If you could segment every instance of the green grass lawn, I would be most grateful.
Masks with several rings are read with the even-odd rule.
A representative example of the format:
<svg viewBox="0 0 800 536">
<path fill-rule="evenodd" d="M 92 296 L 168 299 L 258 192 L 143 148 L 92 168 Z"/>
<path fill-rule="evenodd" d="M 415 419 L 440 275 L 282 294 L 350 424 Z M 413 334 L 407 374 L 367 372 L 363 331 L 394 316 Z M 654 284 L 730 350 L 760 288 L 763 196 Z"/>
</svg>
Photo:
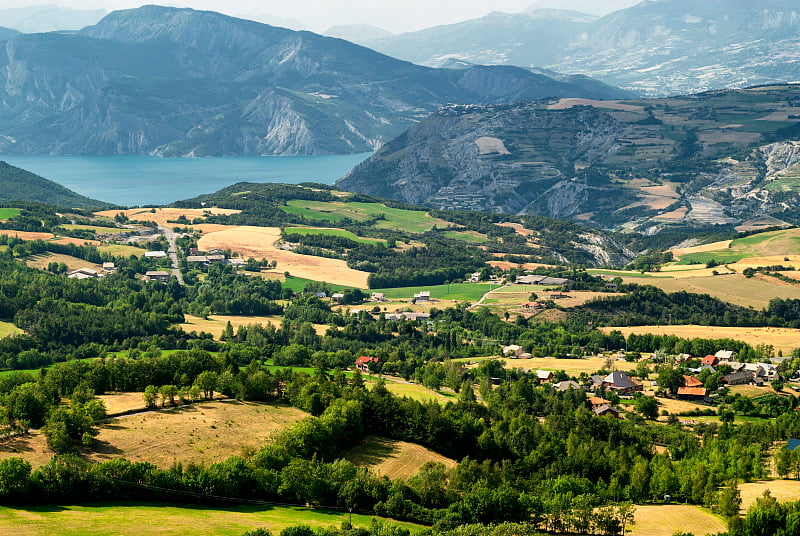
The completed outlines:
<svg viewBox="0 0 800 536">
<path fill-rule="evenodd" d="M 293 234 L 293 233 L 310 235 L 311 234 L 342 237 L 361 243 L 373 245 L 379 243 L 386 244 L 386 241 L 382 239 L 363 238 L 349 231 L 341 229 L 311 228 L 290 227 L 285 229 L 286 234 Z"/>
<path fill-rule="evenodd" d="M 13 218 L 19 215 L 22 211 L 21 209 L 11 208 L 0 208 L 0 220 L 5 220 Z"/>
<path fill-rule="evenodd" d="M 326 202 L 302 200 L 292 200 L 280 208 L 287 213 L 301 215 L 307 218 L 332 222 L 339 222 L 347 218 L 360 222 L 369 220 L 382 215 L 383 219 L 377 221 L 375 226 L 379 228 L 402 230 L 414 233 L 422 233 L 431 229 L 435 225 L 440 227 L 446 227 L 452 224 L 448 222 L 434 218 L 424 211 L 415 211 L 388 207 L 379 203 L 349 202 Z"/>
<path fill-rule="evenodd" d="M 698 264 L 705 264 L 712 260 L 722 264 L 736 262 L 748 256 L 747 252 L 735 251 L 720 250 L 716 251 L 695 253 L 682 256 L 680 261 L 675 264 L 681 265 Z"/>
<path fill-rule="evenodd" d="M 433 299 L 446 300 L 469 301 L 473 302 L 479 300 L 485 293 L 494 288 L 498 288 L 498 285 L 483 283 L 454 283 L 449 285 L 443 285 L 378 289 L 371 290 L 370 292 L 380 292 L 385 294 L 387 299 L 391 300 L 406 299 L 412 299 L 415 294 L 424 291 L 429 291 Z"/>
<path fill-rule="evenodd" d="M 252 505 L 221 508 L 157 503 L 143 504 L 120 502 L 79 505 L 57 506 L 40 506 L 21 508 L 0 508 L 0 534 L 17 534 L 29 536 L 81 536 L 89 534 L 96 536 L 139 536 L 152 533 L 161 536 L 238 536 L 245 532 L 259 528 L 267 528 L 275 535 L 286 527 L 299 524 L 307 524 L 315 527 L 338 526 L 348 519 L 348 513 L 321 509 Z M 368 528 L 375 516 L 352 514 L 353 526 Z M 420 525 L 402 522 L 393 522 L 414 532 L 422 530 Z"/>
</svg>

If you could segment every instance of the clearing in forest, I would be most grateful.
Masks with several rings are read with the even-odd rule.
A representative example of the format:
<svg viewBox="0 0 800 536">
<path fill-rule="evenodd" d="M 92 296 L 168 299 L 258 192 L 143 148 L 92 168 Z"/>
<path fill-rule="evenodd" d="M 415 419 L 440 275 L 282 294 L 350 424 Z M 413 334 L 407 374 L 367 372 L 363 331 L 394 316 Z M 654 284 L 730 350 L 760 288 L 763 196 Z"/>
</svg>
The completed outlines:
<svg viewBox="0 0 800 536">
<path fill-rule="evenodd" d="M 23 331 L 16 326 L 10 322 L 0 321 L 0 338 L 3 338 L 23 333 Z"/>
<path fill-rule="evenodd" d="M 21 209 L 11 208 L 0 208 L 0 221 L 5 221 L 13 218 L 19 215 L 22 211 Z"/>
<path fill-rule="evenodd" d="M 0 536 L 69 536 L 90 534 L 94 536 L 138 536 L 156 533 L 160 536 L 239 536 L 248 531 L 263 528 L 277 534 L 286 527 L 303 524 L 319 528 L 332 526 L 339 527 L 344 522 L 349 520 L 348 513 L 298 507 L 250 505 L 230 505 L 223 508 L 215 508 L 210 506 L 174 505 L 161 503 L 145 504 L 128 502 L 54 506 L 50 505 L 19 508 L 0 507 Z M 368 529 L 375 516 L 352 513 L 352 522 L 355 527 Z M 408 529 L 413 533 L 419 532 L 423 527 L 411 523 L 391 522 Z"/>
<path fill-rule="evenodd" d="M 292 275 L 316 281 L 322 281 L 359 288 L 367 288 L 367 280 L 369 273 L 349 268 L 344 260 L 304 255 L 278 248 L 275 244 L 282 238 L 280 228 L 268 227 L 241 226 L 228 228 L 203 235 L 198 242 L 198 248 L 206 251 L 216 248 L 224 250 L 229 249 L 245 258 L 265 259 L 277 261 L 277 271 L 288 272 Z"/>
<path fill-rule="evenodd" d="M 240 326 L 245 326 L 257 324 L 264 325 L 272 325 L 278 328 L 281 326 L 282 316 L 248 316 L 226 315 L 209 315 L 206 319 L 189 315 L 184 315 L 186 322 L 178 325 L 186 332 L 196 331 L 197 333 L 204 332 L 212 334 L 214 338 L 219 339 L 228 323 L 230 321 L 235 333 Z M 317 334 L 322 335 L 327 331 L 329 325 L 316 324 L 314 327 Z"/>
<path fill-rule="evenodd" d="M 335 228 L 298 227 L 287 227 L 284 232 L 288 234 L 320 235 L 342 237 L 356 242 L 373 245 L 379 243 L 386 244 L 386 240 L 382 239 L 361 237 L 349 231 L 343 229 Z"/>
<path fill-rule="evenodd" d="M 101 425 L 93 452 L 86 456 L 92 461 L 101 461 L 121 457 L 134 461 L 148 461 L 162 468 L 169 468 L 174 462 L 208 464 L 221 461 L 233 455 L 240 455 L 243 449 L 259 449 L 277 432 L 304 418 L 307 414 L 298 409 L 283 405 L 233 401 L 209 401 L 162 411 L 158 411 L 113 419 Z"/>
<path fill-rule="evenodd" d="M 638 334 L 672 335 L 689 339 L 695 338 L 714 339 L 732 339 L 745 342 L 754 347 L 761 344 L 773 345 L 776 351 L 781 350 L 784 355 L 788 355 L 796 348 L 800 348 L 800 330 L 787 328 L 780 328 L 764 327 L 760 328 L 689 325 L 661 325 L 657 326 L 609 327 L 599 328 L 607 334 L 613 330 L 622 332 L 626 337 L 631 333 Z"/>
<path fill-rule="evenodd" d="M 359 466 L 368 467 L 380 475 L 386 476 L 391 479 L 406 478 L 416 475 L 426 462 L 443 463 L 449 470 L 457 465 L 455 461 L 418 444 L 394 440 L 377 436 L 367 436 L 356 446 L 343 453 L 342 457 Z"/>
</svg>

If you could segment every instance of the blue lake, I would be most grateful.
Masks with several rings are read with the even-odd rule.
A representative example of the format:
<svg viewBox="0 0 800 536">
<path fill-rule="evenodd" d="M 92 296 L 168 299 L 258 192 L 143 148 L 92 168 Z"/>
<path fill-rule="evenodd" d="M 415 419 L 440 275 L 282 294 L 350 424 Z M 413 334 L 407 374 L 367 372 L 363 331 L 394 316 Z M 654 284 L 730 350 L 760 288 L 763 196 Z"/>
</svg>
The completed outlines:
<svg viewBox="0 0 800 536">
<path fill-rule="evenodd" d="M 308 181 L 331 184 L 372 154 L 363 153 L 351 155 L 319 156 L 241 156 L 198 158 L 164 158 L 138 155 L 110 156 L 0 156 L 2 160 L 56 182 L 78 193 L 95 199 L 126 206 L 153 204 L 166 204 L 217 190 L 238 182 L 276 182 L 294 184 Z"/>
</svg>

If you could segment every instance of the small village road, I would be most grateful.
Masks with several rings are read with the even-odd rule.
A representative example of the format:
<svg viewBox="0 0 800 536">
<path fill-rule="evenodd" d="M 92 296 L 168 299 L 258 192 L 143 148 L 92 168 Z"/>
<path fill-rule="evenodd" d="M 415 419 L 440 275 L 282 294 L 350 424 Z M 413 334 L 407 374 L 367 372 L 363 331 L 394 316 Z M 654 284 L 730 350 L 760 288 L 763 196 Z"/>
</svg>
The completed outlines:
<svg viewBox="0 0 800 536">
<path fill-rule="evenodd" d="M 178 262 L 176 240 L 177 234 L 167 227 L 161 226 L 158 227 L 169 243 L 168 255 L 172 263 L 172 272 L 175 276 L 181 285 L 185 285 L 183 277 L 180 271 Z"/>
<path fill-rule="evenodd" d="M 510 283 L 506 283 L 505 285 L 499 286 L 488 291 L 475 303 L 470 306 L 469 309 L 475 308 L 483 304 L 484 300 L 488 298 L 490 294 L 497 291 L 510 285 Z"/>
</svg>

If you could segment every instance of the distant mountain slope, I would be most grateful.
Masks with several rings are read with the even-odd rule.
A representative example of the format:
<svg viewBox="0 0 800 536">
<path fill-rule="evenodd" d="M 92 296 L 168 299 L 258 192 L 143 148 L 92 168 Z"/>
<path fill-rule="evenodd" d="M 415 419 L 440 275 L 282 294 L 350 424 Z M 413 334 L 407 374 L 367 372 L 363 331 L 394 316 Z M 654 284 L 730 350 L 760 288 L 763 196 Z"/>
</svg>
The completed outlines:
<svg viewBox="0 0 800 536">
<path fill-rule="evenodd" d="M 364 42 L 391 36 L 391 33 L 381 28 L 365 24 L 344 24 L 334 26 L 325 31 L 322 35 L 344 39 L 351 42 L 361 44 Z"/>
<path fill-rule="evenodd" d="M 0 41 L 3 41 L 7 40 L 12 39 L 20 34 L 20 32 L 16 30 L 4 27 L 0 27 Z"/>
<path fill-rule="evenodd" d="M 619 97 L 627 93 L 598 83 L 589 86 L 509 66 L 433 69 L 390 58 L 352 43 L 307 32 L 297 32 L 209 12 L 151 6 L 115 12 L 76 35 L 54 34 L 22 35 L 0 50 L 0 154 L 101 154 L 146 153 L 168 156 L 238 154 L 327 154 L 371 151 L 445 103 L 509 103 L 547 96 Z"/>
<path fill-rule="evenodd" d="M 439 208 L 493 211 L 567 218 L 607 228 L 616 227 L 652 232 L 673 224 L 735 224 L 767 214 L 794 222 L 800 219 L 800 85 L 788 85 L 712 92 L 682 98 L 595 102 L 583 100 L 548 100 L 508 106 L 453 106 L 445 108 L 390 142 L 336 184 L 343 189 Z"/>
<path fill-rule="evenodd" d="M 0 161 L 0 202 L 23 201 L 43 203 L 68 208 L 100 209 L 112 207 L 111 204 L 89 198 L 76 193 L 56 183 L 25 170 Z"/>
<path fill-rule="evenodd" d="M 452 56 L 475 63 L 546 67 L 561 72 L 586 74 L 613 85 L 637 91 L 647 95 L 660 96 L 767 83 L 796 81 L 800 59 L 800 4 L 793 0 L 650 0 L 599 18 L 564 11 L 540 10 L 515 14 L 493 13 L 483 18 L 421 31 L 365 41 L 365 45 L 390 55 L 435 67 Z"/>
<path fill-rule="evenodd" d="M 34 33 L 69 30 L 77 30 L 96 23 L 108 12 L 104 10 L 80 10 L 67 8 L 54 5 L 39 5 L 18 8 L 0 9 L 0 25 L 15 29 L 25 33 Z"/>
</svg>

